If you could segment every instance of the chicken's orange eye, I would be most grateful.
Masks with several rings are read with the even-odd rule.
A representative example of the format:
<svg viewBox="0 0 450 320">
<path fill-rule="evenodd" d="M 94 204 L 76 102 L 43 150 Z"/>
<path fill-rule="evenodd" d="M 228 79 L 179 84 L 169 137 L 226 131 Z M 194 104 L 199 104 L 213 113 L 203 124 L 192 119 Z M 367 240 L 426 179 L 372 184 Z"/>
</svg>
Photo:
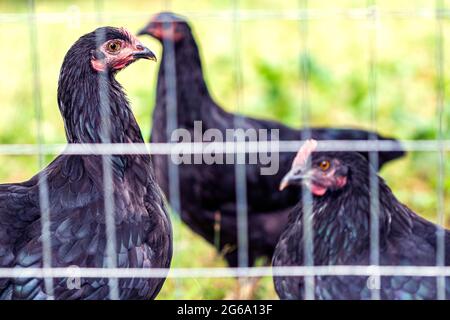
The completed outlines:
<svg viewBox="0 0 450 320">
<path fill-rule="evenodd" d="M 108 52 L 113 53 L 117 53 L 121 48 L 121 42 L 119 41 L 110 41 L 107 45 L 106 47 Z"/>
<path fill-rule="evenodd" d="M 320 169 L 324 171 L 328 170 L 330 166 L 330 162 L 326 160 L 322 161 L 319 165 Z"/>
</svg>

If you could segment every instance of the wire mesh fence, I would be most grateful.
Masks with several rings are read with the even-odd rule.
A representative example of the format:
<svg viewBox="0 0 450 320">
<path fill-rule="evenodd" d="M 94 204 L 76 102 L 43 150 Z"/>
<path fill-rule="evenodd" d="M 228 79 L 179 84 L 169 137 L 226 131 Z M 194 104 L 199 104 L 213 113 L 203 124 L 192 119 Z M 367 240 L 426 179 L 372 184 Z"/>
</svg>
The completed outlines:
<svg viewBox="0 0 450 320">
<path fill-rule="evenodd" d="M 438 289 L 437 299 L 445 299 L 445 277 L 450 275 L 450 267 L 445 266 L 445 236 L 443 227 L 436 230 L 437 255 L 436 266 L 380 266 L 379 227 L 379 197 L 377 178 L 372 176 L 370 182 L 371 197 L 370 206 L 370 265 L 365 265 L 314 266 L 314 239 L 312 223 L 312 195 L 305 187 L 302 196 L 304 214 L 303 218 L 304 246 L 304 265 L 295 267 L 253 267 L 249 265 L 248 248 L 248 218 L 247 197 L 252 190 L 247 189 L 245 154 L 269 152 L 296 152 L 312 134 L 307 130 L 295 141 L 245 141 L 245 136 L 239 136 L 237 140 L 228 142 L 154 143 L 141 144 L 123 143 L 111 143 L 110 96 L 102 73 L 98 78 L 100 107 L 103 121 L 100 125 L 102 143 L 74 144 L 45 143 L 42 116 L 41 66 L 39 62 L 39 38 L 37 32 L 39 24 L 64 24 L 74 27 L 86 22 L 102 25 L 107 14 L 107 21 L 121 23 L 138 19 L 145 22 L 152 13 L 137 11 L 105 13 L 103 1 L 93 1 L 96 12 L 86 12 L 73 5 L 63 12 L 45 13 L 36 12 L 36 1 L 28 1 L 28 12 L 14 13 L 0 13 L 0 27 L 10 24 L 27 24 L 29 29 L 30 51 L 33 79 L 33 102 L 35 107 L 36 133 L 37 140 L 35 144 L 0 144 L 0 155 L 38 155 L 38 168 L 44 168 L 46 156 L 59 154 L 76 155 L 102 155 L 105 219 L 107 242 L 105 268 L 59 268 L 52 265 L 49 202 L 50 195 L 45 175 L 40 176 L 39 200 L 41 211 L 43 268 L 0 268 L 0 278 L 44 278 L 49 299 L 53 299 L 53 279 L 62 277 L 99 278 L 109 278 L 110 299 L 120 298 L 118 279 L 135 277 L 146 278 L 218 278 L 235 277 L 240 278 L 282 276 L 305 276 L 305 299 L 315 299 L 314 277 L 328 275 L 351 275 L 370 276 L 379 284 L 381 276 L 393 275 L 435 277 Z M 126 268 L 117 268 L 116 228 L 114 209 L 112 155 L 134 155 L 143 154 L 164 155 L 185 154 L 190 155 L 206 153 L 205 149 L 216 154 L 233 154 L 236 158 L 235 177 L 238 247 L 238 268 L 193 268 L 173 267 L 168 270 L 155 268 L 144 269 Z M 299 56 L 310 56 L 310 23 L 334 19 L 367 21 L 367 48 L 368 56 L 367 67 L 368 103 L 370 110 L 367 121 L 374 132 L 378 130 L 381 119 L 377 109 L 379 104 L 377 46 L 380 40 L 377 26 L 383 19 L 422 19 L 435 21 L 436 115 L 437 139 L 401 140 L 401 146 L 391 141 L 378 141 L 376 137 L 360 141 L 321 141 L 318 151 L 366 151 L 370 153 L 369 160 L 373 167 L 378 168 L 378 151 L 432 152 L 438 154 L 437 191 L 437 224 L 445 226 L 445 175 L 446 155 L 450 150 L 446 119 L 444 31 L 443 23 L 450 18 L 450 11 L 442 0 L 436 0 L 434 7 L 411 9 L 380 9 L 375 0 L 368 0 L 364 7 L 339 9 L 313 9 L 306 0 L 298 1 L 298 8 L 287 10 L 251 10 L 241 8 L 241 1 L 232 0 L 228 9 L 214 11 L 198 12 L 186 10 L 182 12 L 191 22 L 224 20 L 232 23 L 231 36 L 233 59 L 232 66 L 234 99 L 235 127 L 242 126 L 240 115 L 245 114 L 243 85 L 244 79 L 242 36 L 243 23 L 250 21 L 275 21 L 286 20 L 298 23 Z M 175 50 L 170 40 L 163 44 L 166 58 L 161 66 L 166 72 L 167 139 L 178 127 L 176 93 L 178 89 L 176 78 Z M 311 124 L 311 97 L 310 92 L 311 70 L 307 60 L 301 58 L 298 65 L 301 124 L 307 129 Z M 170 206 L 175 214 L 181 212 L 179 168 L 168 156 Z M 371 299 L 380 299 L 380 290 L 371 290 Z M 97 34 L 98 46 L 104 42 L 106 34 Z M 170 1 L 164 1 L 163 9 L 174 10 Z"/>
</svg>

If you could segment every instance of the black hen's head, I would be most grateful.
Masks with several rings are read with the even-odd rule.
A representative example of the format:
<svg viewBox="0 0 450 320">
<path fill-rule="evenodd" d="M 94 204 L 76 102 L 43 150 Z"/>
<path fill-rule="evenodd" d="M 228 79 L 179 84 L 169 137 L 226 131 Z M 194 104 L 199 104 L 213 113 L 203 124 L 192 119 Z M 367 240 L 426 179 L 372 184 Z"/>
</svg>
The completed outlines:
<svg viewBox="0 0 450 320">
<path fill-rule="evenodd" d="M 138 35 L 149 35 L 162 42 L 165 41 L 172 41 L 175 43 L 192 36 L 191 30 L 186 20 L 182 17 L 173 13 L 169 12 L 163 12 L 154 16 L 146 26 L 138 32 Z"/>
<path fill-rule="evenodd" d="M 369 176 L 370 165 L 362 155 L 356 152 L 315 152 L 318 143 L 314 140 L 307 140 L 298 152 L 293 162 L 291 170 L 285 176 L 281 182 L 280 187 L 280 191 L 290 185 L 303 185 L 309 188 L 312 194 L 319 197 L 324 195 L 328 192 L 336 192 L 342 190 L 350 185 L 354 185 L 358 183 L 365 183 Z M 376 172 L 372 170 L 372 174 L 376 174 Z"/>
<path fill-rule="evenodd" d="M 139 40 L 124 28 L 105 27 L 101 27 L 92 32 L 85 35 L 75 42 L 66 55 L 62 68 L 63 72 L 69 69 L 78 68 L 81 70 L 88 68 L 95 72 L 110 72 L 114 73 L 123 69 L 130 64 L 138 59 L 143 58 L 152 60 L 156 60 L 155 55 L 147 48 L 142 45 Z"/>
<path fill-rule="evenodd" d="M 96 125 L 100 122 L 101 114 L 100 109 L 101 103 L 100 92 L 104 92 L 109 95 L 110 102 L 108 106 L 121 109 L 122 118 L 116 116 L 115 121 L 119 122 L 125 119 L 131 119 L 128 115 L 124 116 L 122 112 L 128 112 L 128 104 L 125 94 L 118 83 L 114 79 L 114 74 L 140 58 L 155 60 L 154 54 L 140 43 L 133 35 L 123 28 L 102 27 L 79 38 L 68 51 L 65 57 L 61 68 L 58 85 L 58 104 L 64 119 L 68 141 L 72 143 L 77 142 L 97 142 L 102 141 L 98 136 Z M 101 91 L 99 79 L 106 79 L 102 83 L 108 86 L 108 90 Z M 114 131 L 112 127 L 111 131 L 120 135 L 123 130 L 118 129 Z M 98 75 L 108 75 L 104 78 Z"/>
</svg>

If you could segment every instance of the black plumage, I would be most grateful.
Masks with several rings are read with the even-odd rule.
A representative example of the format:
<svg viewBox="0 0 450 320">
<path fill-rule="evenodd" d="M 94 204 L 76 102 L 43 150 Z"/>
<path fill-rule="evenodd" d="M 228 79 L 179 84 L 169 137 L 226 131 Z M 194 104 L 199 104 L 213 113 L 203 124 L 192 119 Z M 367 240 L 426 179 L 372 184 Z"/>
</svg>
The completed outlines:
<svg viewBox="0 0 450 320">
<path fill-rule="evenodd" d="M 269 121 L 240 116 L 227 112 L 217 105 L 211 96 L 204 80 L 199 52 L 190 28 L 185 20 L 171 13 L 162 13 L 155 16 L 151 21 L 139 34 L 149 34 L 163 43 L 163 55 L 158 76 L 156 104 L 153 112 L 151 142 L 168 142 L 167 133 L 167 103 L 166 99 L 168 79 L 165 70 L 166 62 L 173 63 L 170 53 L 165 46 L 171 44 L 175 55 L 177 119 L 177 128 L 185 128 L 194 136 L 194 121 L 202 121 L 202 134 L 209 129 L 217 129 L 225 135 L 225 130 L 235 128 L 265 130 L 279 129 L 279 140 L 300 140 L 305 131 L 293 129 L 274 121 Z M 237 238 L 235 174 L 234 165 L 183 164 L 179 166 L 181 218 L 190 228 L 211 243 L 218 245 L 230 266 L 237 266 Z M 276 175 L 264 176 L 260 174 L 261 165 L 246 165 L 248 218 L 249 256 L 249 264 L 252 265 L 257 257 L 262 256 L 271 257 L 279 235 L 282 231 L 287 220 L 285 209 L 296 204 L 299 193 L 295 190 L 288 190 L 282 193 L 277 192 L 279 182 L 288 169 L 295 153 L 280 153 L 280 170 Z M 354 140 L 364 140 L 369 138 L 370 132 L 361 130 L 313 128 L 311 134 L 313 138 L 321 140 L 347 139 Z M 153 155 L 157 180 L 169 199 L 168 157 L 161 155 Z M 380 152 L 380 166 L 386 162 L 402 156 L 404 152 Z M 220 232 L 215 233 L 214 228 L 220 221 Z M 374 134 L 380 140 L 386 139 Z"/>
<path fill-rule="evenodd" d="M 0 267 L 43 267 L 43 261 L 39 190 L 44 176 L 48 184 L 52 267 L 106 267 L 105 199 L 102 160 L 100 155 L 60 155 L 37 175 L 26 182 L 0 185 Z M 124 29 L 104 27 L 82 36 L 68 51 L 61 68 L 58 89 L 58 102 L 65 126 L 68 143 L 101 143 L 108 139 L 100 134 L 102 115 L 110 119 L 110 136 L 108 140 L 112 143 L 144 143 L 143 139 L 122 87 L 115 79 L 114 74 L 139 58 L 155 59 L 153 53 L 141 45 L 138 40 Z M 111 159 L 113 174 L 111 187 L 116 229 L 116 248 L 117 268 L 169 268 L 172 254 L 172 237 L 170 221 L 165 210 L 162 194 L 155 181 L 150 156 L 145 155 L 113 155 Z M 105 299 L 109 298 L 108 279 L 82 278 L 79 287 L 69 288 L 66 279 L 53 279 L 54 297 L 58 299 Z M 46 299 L 48 295 L 42 279 L 0 279 L 0 299 Z M 147 299 L 156 297 L 165 279 L 147 278 L 119 279 L 119 299 Z M 100 83 L 104 83 L 105 95 L 110 104 L 102 114 L 100 108 Z"/>
<path fill-rule="evenodd" d="M 406 206 L 398 201 L 384 181 L 360 154 L 353 152 L 314 152 L 314 146 L 308 150 L 300 150 L 296 163 L 283 181 L 282 187 L 303 183 L 308 186 L 313 194 L 312 213 L 314 265 L 370 265 L 370 199 L 371 195 L 369 175 L 376 177 L 379 193 L 379 264 L 385 266 L 435 266 L 437 262 L 437 230 L 444 232 L 445 250 L 445 265 L 450 266 L 450 232 L 420 217 Z M 436 277 L 400 276 L 382 276 L 379 288 L 374 286 L 374 282 L 366 276 L 316 276 L 314 289 L 315 299 L 371 299 L 371 290 L 380 290 L 380 299 L 437 299 L 437 281 Z M 301 202 L 291 210 L 288 227 L 281 236 L 273 257 L 273 266 L 302 266 L 304 261 L 303 206 Z M 304 277 L 275 276 L 274 280 L 276 291 L 281 299 L 305 299 Z M 450 276 L 444 279 L 446 286 L 446 298 L 450 299 Z M 308 157 L 310 162 L 310 169 L 306 164 Z"/>
</svg>

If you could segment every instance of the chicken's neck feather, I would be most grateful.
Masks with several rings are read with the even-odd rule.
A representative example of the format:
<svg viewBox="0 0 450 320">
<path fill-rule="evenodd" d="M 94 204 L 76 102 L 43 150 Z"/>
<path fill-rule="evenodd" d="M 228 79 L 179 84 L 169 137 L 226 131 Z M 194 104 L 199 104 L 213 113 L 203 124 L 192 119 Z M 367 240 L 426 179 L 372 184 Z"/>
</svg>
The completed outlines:
<svg viewBox="0 0 450 320">
<path fill-rule="evenodd" d="M 116 80 L 113 73 L 101 74 L 93 70 L 90 64 L 90 55 L 75 47 L 70 50 L 65 59 L 62 66 L 58 85 L 58 104 L 64 120 L 67 142 L 72 143 L 144 143 L 140 129 L 130 107 L 126 96 L 121 86 Z M 114 177 L 120 179 L 124 178 L 126 169 L 133 166 L 132 163 L 136 163 L 140 167 L 147 167 L 150 171 L 150 157 L 146 155 L 133 156 L 127 155 L 112 155 L 111 160 Z M 102 169 L 102 162 L 96 154 L 91 156 L 83 156 L 85 166 L 90 171 L 92 176 L 99 179 L 101 185 Z"/>
<path fill-rule="evenodd" d="M 67 54 L 62 66 L 58 86 L 58 104 L 64 120 L 67 139 L 69 143 L 126 143 L 130 142 L 139 143 L 143 141 L 139 127 L 133 115 L 126 96 L 121 86 L 116 80 L 113 73 L 97 73 L 91 66 L 89 56 L 86 52 L 79 52 L 82 57 L 78 59 L 75 54 Z"/>
<path fill-rule="evenodd" d="M 158 77 L 156 105 L 154 117 L 160 119 L 159 121 L 165 121 L 168 112 L 166 108 L 173 107 L 168 101 L 170 101 L 169 95 L 176 91 L 176 96 L 177 120 L 179 125 L 192 125 L 194 121 L 201 120 L 205 113 L 211 113 L 213 108 L 216 106 L 211 97 L 204 79 L 199 51 L 194 39 L 191 35 L 176 43 L 165 44 L 163 50 L 163 54 L 159 70 Z M 171 78 L 172 73 L 175 78 Z M 175 54 L 175 60 L 172 58 Z"/>
</svg>

